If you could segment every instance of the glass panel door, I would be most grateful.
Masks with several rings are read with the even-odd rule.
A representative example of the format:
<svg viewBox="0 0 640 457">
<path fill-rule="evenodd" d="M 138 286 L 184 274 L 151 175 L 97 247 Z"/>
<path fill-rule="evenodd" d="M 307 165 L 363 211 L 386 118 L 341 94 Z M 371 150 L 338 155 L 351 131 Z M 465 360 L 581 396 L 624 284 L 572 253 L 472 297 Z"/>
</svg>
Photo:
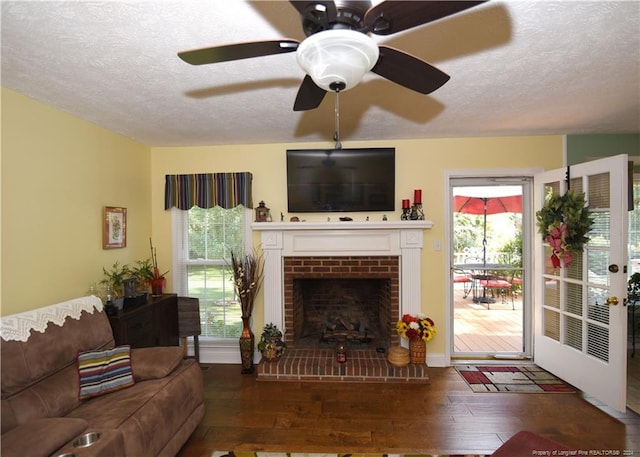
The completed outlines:
<svg viewBox="0 0 640 457">
<path fill-rule="evenodd" d="M 568 188 L 585 196 L 593 222 L 588 241 L 582 252 L 574 252 L 569 266 L 555 267 L 551 259 L 552 249 L 540 235 L 536 236 L 535 262 L 536 266 L 535 281 L 536 290 L 535 311 L 535 362 L 587 393 L 621 411 L 625 410 L 626 374 L 626 310 L 622 301 L 626 297 L 627 233 L 627 156 L 623 155 L 575 165 L 570 168 L 571 180 L 566 180 L 567 170 L 554 170 L 540 174 L 535 179 L 536 210 L 540 209 L 550 194 L 564 195 Z"/>
<path fill-rule="evenodd" d="M 523 178 L 452 178 L 451 183 L 452 232 L 451 275 L 453 310 L 453 328 L 452 357 L 458 359 L 485 358 L 519 359 L 530 356 L 530 322 L 525 311 L 529 309 L 527 271 L 528 252 L 527 243 L 530 237 L 527 227 L 529 219 L 525 208 L 530 208 L 530 180 Z"/>
</svg>

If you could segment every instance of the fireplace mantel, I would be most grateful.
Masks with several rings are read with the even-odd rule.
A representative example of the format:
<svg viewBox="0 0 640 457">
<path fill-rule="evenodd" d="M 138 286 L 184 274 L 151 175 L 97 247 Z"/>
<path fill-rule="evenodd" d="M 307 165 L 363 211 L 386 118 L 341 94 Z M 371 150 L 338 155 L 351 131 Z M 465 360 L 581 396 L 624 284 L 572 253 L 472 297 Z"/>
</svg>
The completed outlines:
<svg viewBox="0 0 640 457">
<path fill-rule="evenodd" d="M 340 221 L 338 222 L 300 222 L 278 223 L 268 222 L 252 224 L 252 229 L 261 232 L 261 246 L 265 260 L 263 289 L 264 295 L 264 323 L 273 323 L 286 331 L 284 324 L 283 289 L 284 276 L 283 265 L 283 257 L 296 256 L 380 256 L 385 255 L 400 256 L 400 315 L 407 313 L 415 314 L 421 311 L 421 291 L 422 269 L 421 254 L 424 230 L 432 228 L 432 221 L 390 221 L 370 222 Z"/>
<path fill-rule="evenodd" d="M 380 221 L 376 222 L 370 221 L 345 221 L 323 222 L 283 222 L 279 223 L 273 222 L 257 222 L 252 224 L 253 230 L 260 231 L 293 231 L 316 230 L 371 230 L 400 229 L 427 229 L 432 228 L 433 224 L 431 221 L 422 220 L 410 221 Z"/>
</svg>

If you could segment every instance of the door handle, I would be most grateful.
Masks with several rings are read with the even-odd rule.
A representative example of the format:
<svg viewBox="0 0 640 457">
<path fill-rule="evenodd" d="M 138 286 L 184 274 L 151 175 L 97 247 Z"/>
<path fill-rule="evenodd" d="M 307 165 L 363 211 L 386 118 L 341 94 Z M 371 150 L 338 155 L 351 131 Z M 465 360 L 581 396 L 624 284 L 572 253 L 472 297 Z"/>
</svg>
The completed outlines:
<svg viewBox="0 0 640 457">
<path fill-rule="evenodd" d="M 619 269 L 618 265 L 614 264 L 612 264 L 608 266 L 608 268 L 609 272 L 613 273 L 617 273 L 619 270 Z"/>
<path fill-rule="evenodd" d="M 619 301 L 618 297 L 614 296 L 610 296 L 605 301 L 607 305 L 612 306 L 618 305 Z"/>
</svg>

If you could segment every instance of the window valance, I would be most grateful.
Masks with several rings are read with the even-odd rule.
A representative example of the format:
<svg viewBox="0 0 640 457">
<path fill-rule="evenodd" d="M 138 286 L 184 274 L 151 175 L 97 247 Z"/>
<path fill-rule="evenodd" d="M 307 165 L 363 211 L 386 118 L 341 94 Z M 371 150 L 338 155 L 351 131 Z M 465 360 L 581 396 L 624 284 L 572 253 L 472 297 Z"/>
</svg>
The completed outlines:
<svg viewBox="0 0 640 457">
<path fill-rule="evenodd" d="M 176 207 L 182 210 L 188 210 L 195 206 L 202 208 L 211 208 L 217 206 L 227 209 L 233 208 L 241 204 L 248 208 L 253 208 L 252 197 L 252 174 L 248 172 L 240 172 L 238 173 L 219 173 L 197 174 L 166 175 L 165 188 L 165 210 Z"/>
</svg>

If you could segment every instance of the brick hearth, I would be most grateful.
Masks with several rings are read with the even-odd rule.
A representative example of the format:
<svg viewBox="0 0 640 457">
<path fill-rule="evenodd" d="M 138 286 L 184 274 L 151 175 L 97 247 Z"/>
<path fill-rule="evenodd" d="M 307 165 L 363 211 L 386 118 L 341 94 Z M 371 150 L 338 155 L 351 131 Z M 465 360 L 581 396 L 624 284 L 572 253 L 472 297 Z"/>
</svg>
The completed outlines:
<svg viewBox="0 0 640 457">
<path fill-rule="evenodd" d="M 336 362 L 335 350 L 331 347 L 322 349 L 287 349 L 281 358 L 275 361 L 261 361 L 257 368 L 258 380 L 273 381 L 325 381 L 380 382 L 412 382 L 429 383 L 428 368 L 426 364 L 410 364 L 404 367 L 396 367 L 387 362 L 387 353 L 380 353 L 370 349 L 347 349 L 347 362 L 342 364 Z"/>
</svg>

